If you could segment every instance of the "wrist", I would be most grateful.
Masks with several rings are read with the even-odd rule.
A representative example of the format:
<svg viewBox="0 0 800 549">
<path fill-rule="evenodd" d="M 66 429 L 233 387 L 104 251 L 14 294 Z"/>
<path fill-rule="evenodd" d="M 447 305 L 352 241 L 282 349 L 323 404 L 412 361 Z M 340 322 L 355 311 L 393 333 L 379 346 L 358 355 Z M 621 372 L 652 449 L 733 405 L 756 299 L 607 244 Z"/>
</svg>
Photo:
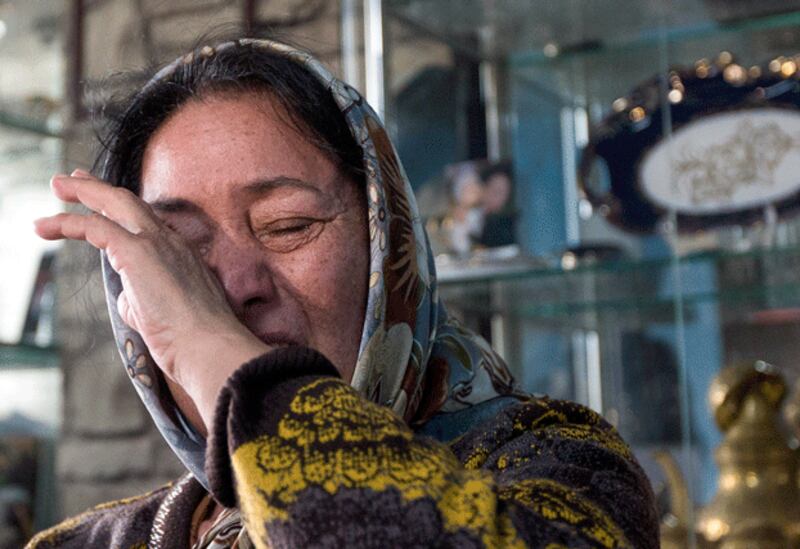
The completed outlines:
<svg viewBox="0 0 800 549">
<path fill-rule="evenodd" d="M 239 326 L 223 327 L 211 334 L 196 334 L 191 344 L 184 347 L 187 351 L 176 360 L 175 368 L 177 381 L 191 397 L 206 427 L 211 426 L 218 395 L 230 376 L 243 364 L 272 350 L 269 346 L 263 343 L 240 323 Z"/>
</svg>

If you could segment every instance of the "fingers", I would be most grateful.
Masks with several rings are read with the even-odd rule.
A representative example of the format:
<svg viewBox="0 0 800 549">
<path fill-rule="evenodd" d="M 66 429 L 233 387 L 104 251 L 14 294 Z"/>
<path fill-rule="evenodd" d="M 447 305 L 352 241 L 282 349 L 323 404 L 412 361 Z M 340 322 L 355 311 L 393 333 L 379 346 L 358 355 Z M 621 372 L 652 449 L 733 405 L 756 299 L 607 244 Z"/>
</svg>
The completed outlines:
<svg viewBox="0 0 800 549">
<path fill-rule="evenodd" d="M 87 241 L 96 248 L 105 250 L 109 248 L 114 241 L 124 242 L 135 238 L 132 234 L 108 218 L 98 214 L 87 215 L 70 213 L 61 213 L 54 216 L 42 218 L 35 221 L 35 231 L 41 237 L 48 240 L 70 239 Z"/>
<path fill-rule="evenodd" d="M 85 171 L 76 170 L 69 176 L 58 174 L 51 179 L 51 185 L 57 197 L 67 202 L 82 204 L 91 210 L 107 217 L 132 233 L 137 234 L 144 231 L 153 231 L 158 229 L 160 222 L 148 205 L 132 193 L 126 189 L 112 186 L 93 177 Z"/>
</svg>

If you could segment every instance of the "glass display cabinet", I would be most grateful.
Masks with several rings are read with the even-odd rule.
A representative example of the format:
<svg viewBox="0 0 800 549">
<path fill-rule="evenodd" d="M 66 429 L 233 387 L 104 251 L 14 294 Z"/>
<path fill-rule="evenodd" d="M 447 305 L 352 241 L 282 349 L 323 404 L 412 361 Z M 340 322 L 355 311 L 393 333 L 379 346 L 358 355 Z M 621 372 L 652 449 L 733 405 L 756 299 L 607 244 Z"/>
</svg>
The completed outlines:
<svg viewBox="0 0 800 549">
<path fill-rule="evenodd" d="M 433 233 L 452 222 L 447 211 L 458 199 L 444 167 L 466 160 L 509 163 L 514 177 L 514 196 L 506 211 L 515 229 L 513 245 L 458 254 L 444 245 L 438 258 L 442 296 L 464 321 L 493 339 L 526 390 L 576 400 L 602 412 L 633 446 L 653 482 L 661 506 L 664 547 L 781 542 L 797 543 L 798 521 L 777 508 L 800 510 L 795 449 L 800 428 L 796 390 L 800 361 L 800 224 L 797 217 L 800 159 L 799 88 L 800 2 L 695 0 L 641 1 L 365 0 L 364 83 L 367 94 L 384 112 Z"/>
</svg>

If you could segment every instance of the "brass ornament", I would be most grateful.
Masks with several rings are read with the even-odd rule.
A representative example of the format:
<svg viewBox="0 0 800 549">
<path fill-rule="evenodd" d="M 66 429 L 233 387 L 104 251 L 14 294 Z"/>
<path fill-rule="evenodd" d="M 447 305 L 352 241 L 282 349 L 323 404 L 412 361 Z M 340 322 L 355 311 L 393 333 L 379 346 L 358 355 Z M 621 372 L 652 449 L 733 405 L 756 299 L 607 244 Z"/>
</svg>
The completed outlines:
<svg viewBox="0 0 800 549">
<path fill-rule="evenodd" d="M 673 456 L 668 451 L 655 451 L 653 457 L 664 471 L 666 478 L 666 483 L 669 489 L 671 508 L 662 521 L 660 529 L 661 549 L 681 549 L 685 547 L 691 531 L 690 525 L 692 509 L 688 489 L 680 471 L 680 467 Z"/>
<path fill-rule="evenodd" d="M 696 535 L 697 547 L 713 547 L 723 549 L 768 549 L 800 546 L 800 490 L 798 486 L 798 457 L 780 428 L 781 405 L 787 392 L 786 382 L 776 367 L 762 361 L 736 365 L 723 369 L 715 379 L 709 391 L 709 401 L 717 424 L 725 437 L 714 454 L 720 470 L 718 490 L 711 503 L 699 511 L 696 524 L 689 526 L 688 500 L 683 479 L 677 471 L 677 465 L 662 456 L 655 456 L 666 472 L 674 510 L 662 526 L 662 545 L 669 548 L 687 547 L 691 530 Z"/>
</svg>

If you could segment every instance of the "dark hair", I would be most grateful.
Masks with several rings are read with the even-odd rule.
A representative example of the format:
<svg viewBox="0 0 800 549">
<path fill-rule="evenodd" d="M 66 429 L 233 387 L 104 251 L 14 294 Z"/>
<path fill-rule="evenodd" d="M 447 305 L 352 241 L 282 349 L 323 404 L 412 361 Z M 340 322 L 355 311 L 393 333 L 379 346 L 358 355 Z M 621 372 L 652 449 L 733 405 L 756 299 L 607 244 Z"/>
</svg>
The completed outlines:
<svg viewBox="0 0 800 549">
<path fill-rule="evenodd" d="M 110 120 L 103 141 L 103 150 L 97 160 L 102 172 L 100 177 L 115 186 L 125 187 L 139 195 L 142 157 L 149 139 L 162 123 L 188 101 L 218 94 L 264 94 L 276 100 L 284 110 L 290 124 L 336 162 L 343 173 L 359 183 L 363 181 L 362 153 L 331 93 L 317 77 L 297 62 L 277 52 L 249 43 L 234 41 L 219 50 L 209 47 L 197 48 L 180 62 L 171 74 L 151 83 L 135 93 L 125 101 L 119 115 Z"/>
</svg>

